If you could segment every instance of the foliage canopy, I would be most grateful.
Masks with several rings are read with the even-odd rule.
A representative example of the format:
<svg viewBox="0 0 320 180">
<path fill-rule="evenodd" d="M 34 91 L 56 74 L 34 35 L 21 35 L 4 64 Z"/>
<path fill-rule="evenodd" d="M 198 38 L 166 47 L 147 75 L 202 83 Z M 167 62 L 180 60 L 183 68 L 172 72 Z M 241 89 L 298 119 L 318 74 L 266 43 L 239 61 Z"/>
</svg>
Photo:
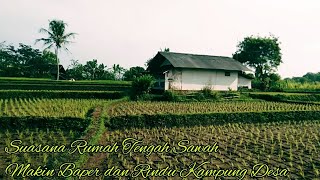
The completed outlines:
<svg viewBox="0 0 320 180">
<path fill-rule="evenodd" d="M 233 58 L 255 69 L 255 76 L 260 84 L 258 88 L 264 90 L 270 87 L 272 83 L 272 79 L 277 79 L 275 73 L 278 66 L 282 63 L 281 56 L 282 56 L 281 52 L 280 43 L 277 37 L 271 35 L 270 37 L 261 37 L 259 36 L 255 37 L 253 36 L 247 37 L 237 45 L 237 51 L 233 54 Z"/>
<path fill-rule="evenodd" d="M 281 57 L 281 51 L 279 39 L 273 36 L 269 37 L 258 37 L 251 36 L 250 37 L 246 37 L 243 41 L 239 42 L 238 46 L 238 50 L 233 54 L 233 58 L 237 60 L 242 63 L 244 63 L 251 67 L 255 68 L 255 74 L 257 78 L 262 79 L 267 75 L 274 72 L 277 68 L 282 62 Z"/>
</svg>

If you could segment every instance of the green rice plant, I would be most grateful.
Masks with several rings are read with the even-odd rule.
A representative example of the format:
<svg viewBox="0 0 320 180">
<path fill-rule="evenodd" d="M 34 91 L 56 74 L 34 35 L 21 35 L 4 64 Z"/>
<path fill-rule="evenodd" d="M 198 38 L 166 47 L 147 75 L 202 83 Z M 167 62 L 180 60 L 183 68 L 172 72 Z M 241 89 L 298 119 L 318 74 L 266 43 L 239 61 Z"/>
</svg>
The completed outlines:
<svg viewBox="0 0 320 180">
<path fill-rule="evenodd" d="M 244 102 L 190 102 L 186 103 L 180 102 L 143 102 L 137 101 L 139 102 L 126 102 L 118 104 L 112 107 L 110 116 L 134 115 L 145 114 L 169 114 L 171 113 L 178 114 L 206 113 L 219 112 L 254 112 L 277 111 L 309 111 L 320 110 L 320 105 L 286 103 L 276 102 L 266 102 L 262 101 Z"/>
<path fill-rule="evenodd" d="M 289 163 L 289 164 L 291 168 L 293 168 L 293 164 L 291 160 Z"/>
<path fill-rule="evenodd" d="M 4 105 L 4 113 L 6 116 L 19 117 L 29 116 L 52 117 L 73 117 L 84 118 L 89 109 L 100 104 L 108 103 L 108 100 L 90 99 L 89 100 L 83 99 L 50 99 L 30 98 L 26 98 L 14 99 L 10 98 L 3 101 Z"/>
<path fill-rule="evenodd" d="M 10 139 L 11 138 L 12 138 L 11 132 L 9 132 L 8 128 L 5 132 L 5 136 Z"/>
<path fill-rule="evenodd" d="M 310 163 L 313 163 L 313 159 L 311 155 L 309 158 Z"/>
<path fill-rule="evenodd" d="M 45 164 L 49 163 L 48 162 L 48 155 L 49 154 L 45 153 L 43 155 L 43 161 L 41 161 Z"/>
<path fill-rule="evenodd" d="M 298 165 L 299 173 L 304 179 L 305 177 L 305 175 L 304 170 L 302 166 Z"/>
<path fill-rule="evenodd" d="M 8 136 L 6 139 L 5 137 L 5 143 L 6 147 L 10 147 L 11 140 Z"/>
<path fill-rule="evenodd" d="M 303 165 L 304 165 L 304 162 L 301 156 L 299 156 L 300 163 Z"/>
<path fill-rule="evenodd" d="M 134 166 L 138 163 L 145 163 L 150 164 L 155 163 L 162 167 L 171 166 L 179 169 L 190 164 L 189 161 L 200 163 L 204 161 L 210 162 L 207 167 L 211 169 L 216 167 L 226 169 L 243 167 L 248 168 L 255 164 L 265 163 L 272 167 L 287 167 L 293 175 L 291 176 L 296 179 L 309 178 L 316 178 L 316 174 L 318 159 L 319 145 L 315 137 L 319 136 L 320 120 L 313 120 L 311 121 L 284 121 L 268 123 L 269 122 L 259 123 L 229 123 L 205 126 L 177 127 L 135 128 L 124 130 L 107 131 L 105 137 L 109 137 L 108 142 L 120 142 L 126 137 L 135 137 L 142 140 L 146 144 L 157 144 L 165 139 L 170 139 L 171 143 L 170 146 L 175 145 L 182 139 L 188 139 L 192 143 L 206 145 L 217 141 L 220 150 L 216 153 L 187 153 L 178 155 L 173 153 L 155 153 L 155 156 L 140 156 L 136 153 L 132 153 L 132 159 L 127 156 L 117 158 L 117 162 L 113 162 L 109 165 L 116 165 L 119 161 L 134 162 Z M 113 158 L 117 157 L 115 154 L 111 157 L 106 156 L 106 162 Z M 298 149 L 295 144 L 296 140 L 299 144 Z M 311 148 L 316 150 L 307 153 Z M 304 142 L 305 146 L 301 145 L 301 140 Z M 153 160 L 154 157 L 159 158 L 159 160 Z M 300 170 L 299 165 L 305 169 Z M 315 167 L 310 167 L 313 163 Z"/>
<path fill-rule="evenodd" d="M 319 170 L 313 162 L 312 165 L 313 171 L 316 176 L 319 176 L 320 174 Z"/>
<path fill-rule="evenodd" d="M 140 159 L 141 158 L 137 157 L 135 159 L 138 165 L 139 163 L 140 165 Z M 177 159 L 177 161 L 178 161 L 178 160 Z"/>
<path fill-rule="evenodd" d="M 15 163 L 18 162 L 18 158 L 19 159 L 17 155 L 15 154 L 11 154 L 10 157 L 11 155 L 10 159 L 11 157 L 11 163 Z"/>
</svg>

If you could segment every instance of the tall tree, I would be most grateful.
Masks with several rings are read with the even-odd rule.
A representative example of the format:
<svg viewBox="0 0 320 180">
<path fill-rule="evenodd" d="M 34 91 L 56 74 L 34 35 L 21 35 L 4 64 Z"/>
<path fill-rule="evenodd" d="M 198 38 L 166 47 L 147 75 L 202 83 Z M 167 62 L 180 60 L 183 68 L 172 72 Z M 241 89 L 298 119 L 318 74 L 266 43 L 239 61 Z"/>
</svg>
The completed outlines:
<svg viewBox="0 0 320 180">
<path fill-rule="evenodd" d="M 67 76 L 68 78 L 72 78 L 77 80 L 81 80 L 85 79 L 86 74 L 84 68 L 85 70 L 84 65 L 80 64 L 78 60 L 71 60 L 71 64 L 66 71 Z"/>
<path fill-rule="evenodd" d="M 87 79 L 94 80 L 99 80 L 103 79 L 106 72 L 105 70 L 106 66 L 102 63 L 103 64 L 98 64 L 97 60 L 96 59 L 92 59 L 94 60 L 89 61 L 88 60 L 84 66 L 84 69 Z"/>
<path fill-rule="evenodd" d="M 281 51 L 279 39 L 273 36 L 267 37 L 258 37 L 251 36 L 247 37 L 237 45 L 237 51 L 233 54 L 233 58 L 239 61 L 239 62 L 244 63 L 251 67 L 255 69 L 255 75 L 258 80 L 266 84 L 266 80 L 271 74 L 276 72 L 278 66 L 282 63 L 281 56 Z"/>
<path fill-rule="evenodd" d="M 63 48 L 68 51 L 68 48 L 67 50 L 66 45 L 70 44 L 72 42 L 68 39 L 75 38 L 73 37 L 77 34 L 75 33 L 66 33 L 65 30 L 67 24 L 61 20 L 51 20 L 49 23 L 49 29 L 46 29 L 42 28 L 38 31 L 41 33 L 44 33 L 49 37 L 37 39 L 36 42 L 36 43 L 42 41 L 46 47 L 47 45 L 46 49 L 54 48 L 55 50 L 56 59 L 57 67 L 57 80 L 59 80 L 59 62 L 58 53 L 61 48 Z"/>
<path fill-rule="evenodd" d="M 3 76 L 22 76 L 17 74 L 21 72 L 20 67 L 20 63 L 16 55 L 16 48 L 15 50 L 14 46 L 6 46 L 5 44 L 1 44 L 0 51 L 0 75 Z"/>
<path fill-rule="evenodd" d="M 56 61 L 56 57 L 54 53 L 47 51 L 42 52 L 38 49 L 34 49 L 29 45 L 27 45 L 20 43 L 18 49 L 13 46 L 7 46 L 3 44 L 0 48 L 0 76 L 19 77 L 49 77 L 49 73 L 52 66 Z"/>
<path fill-rule="evenodd" d="M 124 80 L 129 81 L 131 81 L 139 77 L 143 76 L 146 72 L 146 71 L 143 67 L 137 66 L 135 67 L 131 67 L 129 70 L 125 71 L 125 73 L 123 75 Z"/>
<path fill-rule="evenodd" d="M 37 49 L 33 49 L 31 46 L 20 43 L 19 46 L 19 47 L 16 51 L 16 56 L 19 63 L 21 74 L 22 72 L 22 76 L 27 77 L 43 77 L 44 73 L 44 69 L 46 69 L 44 66 L 49 64 L 42 58 L 42 52 Z"/>
<path fill-rule="evenodd" d="M 116 80 L 120 80 L 122 75 L 125 70 L 125 69 L 118 64 L 114 64 L 112 67 L 112 71 L 114 75 Z"/>
</svg>

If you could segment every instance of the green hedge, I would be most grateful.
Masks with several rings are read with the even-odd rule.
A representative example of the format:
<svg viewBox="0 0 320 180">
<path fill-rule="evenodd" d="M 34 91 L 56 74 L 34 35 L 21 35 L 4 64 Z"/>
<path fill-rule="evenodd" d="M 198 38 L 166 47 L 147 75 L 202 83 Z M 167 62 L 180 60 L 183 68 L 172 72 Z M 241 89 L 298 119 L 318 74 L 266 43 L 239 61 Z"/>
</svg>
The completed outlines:
<svg viewBox="0 0 320 180">
<path fill-rule="evenodd" d="M 285 89 L 282 91 L 289 93 L 320 93 L 320 89 Z"/>
<path fill-rule="evenodd" d="M 260 93 L 254 94 L 256 93 L 250 93 L 249 95 L 250 97 L 260 99 L 272 101 L 289 101 L 306 102 L 315 102 L 320 101 L 320 94 L 266 94 Z"/>
<path fill-rule="evenodd" d="M 44 117 L 31 117 L 27 116 L 25 117 L 0 117 L 0 122 L 1 128 L 8 129 L 14 129 L 35 128 L 45 128 L 62 129 L 80 131 L 82 132 L 86 130 L 86 129 L 92 121 L 91 118 L 84 118 L 86 119 L 67 117 L 62 118 Z"/>
<path fill-rule="evenodd" d="M 10 84 L 14 83 L 19 84 L 58 84 L 63 85 L 61 84 L 68 85 L 108 85 L 108 86 L 112 85 L 116 85 L 131 86 L 131 82 L 129 81 L 109 80 L 80 80 L 76 81 L 60 80 L 59 81 L 47 79 L 35 78 L 18 78 L 0 77 L 0 84 L 4 84 L 6 83 Z"/>
<path fill-rule="evenodd" d="M 0 90 L 70 90 L 97 91 L 126 91 L 128 90 L 130 86 L 124 85 L 112 85 L 114 84 L 108 85 L 99 85 L 75 84 L 62 84 L 64 85 L 58 84 L 23 84 L 19 83 L 13 84 L 1 84 L 0 82 Z"/>
<path fill-rule="evenodd" d="M 259 112 L 225 113 L 220 113 L 198 114 L 187 114 L 183 115 L 173 114 L 143 115 L 133 115 L 110 117 L 105 120 L 105 125 L 111 129 L 139 128 L 166 127 L 173 127 L 196 126 L 201 125 L 201 126 L 240 122 L 245 123 L 259 123 L 277 121 L 298 120 L 296 121 L 305 120 L 313 120 L 320 119 L 320 111 L 291 111 L 289 112 Z"/>
<path fill-rule="evenodd" d="M 9 98 L 56 98 L 85 99 L 89 99 L 93 98 L 98 99 L 119 99 L 125 96 L 126 94 L 125 92 L 117 91 L 47 91 L 43 90 L 37 91 L 17 90 L 0 90 L 0 98 L 4 98 L 2 99 Z"/>
</svg>

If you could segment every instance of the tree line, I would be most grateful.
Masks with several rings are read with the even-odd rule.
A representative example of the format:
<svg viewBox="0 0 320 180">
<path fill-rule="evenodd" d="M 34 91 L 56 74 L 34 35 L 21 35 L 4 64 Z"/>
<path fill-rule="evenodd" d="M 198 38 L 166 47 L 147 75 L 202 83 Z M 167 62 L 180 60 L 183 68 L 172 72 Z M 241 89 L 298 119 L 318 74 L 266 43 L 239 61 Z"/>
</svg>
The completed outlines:
<svg viewBox="0 0 320 180">
<path fill-rule="evenodd" d="M 97 60 L 93 58 L 93 60 L 88 61 L 84 64 L 80 64 L 78 60 L 72 60 L 71 66 L 66 71 L 66 76 L 68 79 L 85 80 L 119 80 L 132 81 L 132 80 L 145 74 L 146 70 L 142 67 L 139 66 L 133 67 L 127 70 L 119 65 L 120 64 L 115 64 L 113 65 L 109 68 L 105 65 L 103 63 L 99 64 Z"/>
<path fill-rule="evenodd" d="M 107 68 L 107 66 L 102 63 L 100 65 L 96 59 L 87 61 L 85 64 L 80 64 L 78 60 L 72 60 L 71 66 L 66 70 L 62 67 L 61 67 L 58 55 L 61 50 L 69 51 L 66 46 L 73 42 L 69 39 L 73 39 L 78 33 L 71 32 L 67 33 L 65 30 L 68 24 L 61 20 L 50 20 L 48 29 L 40 28 L 39 33 L 43 33 L 47 36 L 36 40 L 35 43 L 42 42 L 45 47 L 44 51 L 32 48 L 31 46 L 20 43 L 18 49 L 11 45 L 5 45 L 5 43 L 0 43 L 0 76 L 15 77 L 24 77 L 47 78 L 51 76 L 58 80 L 61 78 L 64 79 L 87 80 L 126 80 L 130 81 L 144 74 L 146 70 L 142 67 L 132 67 L 128 70 L 125 69 L 118 64 L 114 64 L 111 68 Z M 47 50 L 54 49 L 54 53 Z"/>
<path fill-rule="evenodd" d="M 320 84 L 320 72 L 314 73 L 309 72 L 307 73 L 301 77 L 298 77 L 286 78 L 283 80 L 290 81 L 291 81 L 299 83 L 308 83 L 319 82 Z"/>
<path fill-rule="evenodd" d="M 32 48 L 31 46 L 20 43 L 18 47 L 15 47 L 11 45 L 7 45 L 4 43 L 0 43 L 0 76 L 15 77 L 29 77 L 42 78 L 46 78 L 51 77 L 50 72 L 52 68 L 55 64 L 56 58 L 55 54 L 49 51 L 41 51 L 37 49 Z"/>
<path fill-rule="evenodd" d="M 56 60 L 57 58 L 55 54 L 47 50 L 41 51 L 38 49 L 33 48 L 29 45 L 27 45 L 20 43 L 17 48 L 12 45 L 6 45 L 4 42 L 0 44 L 0 76 L 13 77 L 45 78 L 55 78 L 57 73 L 56 64 Z M 95 59 L 84 62 L 86 63 L 82 64 L 77 60 L 72 60 L 70 66 L 64 71 L 66 72 L 61 72 L 59 76 L 65 79 L 86 80 L 125 80 L 130 81 L 137 77 L 141 76 L 145 73 L 145 69 L 139 66 L 133 67 L 127 70 L 119 65 L 120 64 L 115 64 L 109 68 L 101 62 L 99 65 L 98 60 Z"/>
</svg>

